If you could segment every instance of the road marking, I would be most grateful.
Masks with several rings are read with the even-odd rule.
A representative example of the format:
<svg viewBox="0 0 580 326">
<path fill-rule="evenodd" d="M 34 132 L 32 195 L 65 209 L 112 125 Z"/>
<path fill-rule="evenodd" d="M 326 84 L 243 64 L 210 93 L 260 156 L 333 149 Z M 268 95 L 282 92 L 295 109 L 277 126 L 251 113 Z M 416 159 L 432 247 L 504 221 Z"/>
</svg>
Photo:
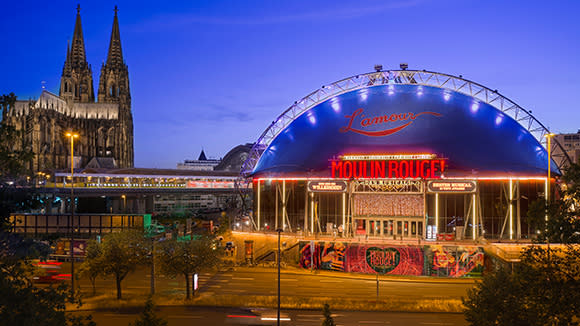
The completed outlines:
<svg viewBox="0 0 580 326">
<path fill-rule="evenodd" d="M 225 274 L 219 274 L 222 276 L 227 276 L 228 277 L 233 276 L 233 274 L 229 274 L 223 273 Z"/>
<path fill-rule="evenodd" d="M 236 277 L 232 277 L 233 280 L 255 280 L 254 278 L 250 278 Z"/>
<path fill-rule="evenodd" d="M 194 319 L 198 319 L 203 318 L 202 316 L 188 315 L 169 315 L 168 318 L 179 318 Z"/>
<path fill-rule="evenodd" d="M 207 287 L 213 288 L 211 287 L 217 288 L 221 288 L 221 285 L 211 285 Z"/>
<path fill-rule="evenodd" d="M 152 287 L 148 286 L 128 286 L 127 289 L 149 289 Z"/>
<path fill-rule="evenodd" d="M 359 323 L 370 324 L 377 324 L 388 323 L 390 322 L 378 321 L 359 321 Z"/>
<path fill-rule="evenodd" d="M 226 283 L 230 281 L 228 280 L 216 280 L 216 281 L 222 283 Z"/>
</svg>

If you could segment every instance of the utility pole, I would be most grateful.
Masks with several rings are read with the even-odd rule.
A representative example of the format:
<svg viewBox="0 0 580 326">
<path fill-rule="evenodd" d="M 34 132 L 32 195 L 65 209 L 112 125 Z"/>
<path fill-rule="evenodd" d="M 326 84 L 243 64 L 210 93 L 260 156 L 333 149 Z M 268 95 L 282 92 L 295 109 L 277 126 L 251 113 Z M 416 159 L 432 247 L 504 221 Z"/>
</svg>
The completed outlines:
<svg viewBox="0 0 580 326">
<path fill-rule="evenodd" d="M 71 224 L 70 222 L 71 230 L 70 248 L 71 270 L 71 295 L 74 296 L 75 288 L 74 258 L 74 217 L 75 209 L 74 186 L 74 138 L 78 138 L 79 136 L 78 134 L 71 131 L 71 132 L 66 133 L 66 136 L 70 138 L 71 148 L 70 147 L 71 157 L 71 186 L 70 190 L 71 208 Z"/>
<path fill-rule="evenodd" d="M 278 234 L 278 252 L 277 257 L 278 277 L 278 292 L 277 313 L 277 326 L 280 326 L 280 310 L 281 302 L 280 287 L 281 289 L 280 282 L 280 278 L 281 248 L 280 241 L 282 229 L 277 229 L 276 231 Z"/>
<path fill-rule="evenodd" d="M 376 290 L 377 302 L 379 299 L 379 281 L 378 272 L 376 275 Z"/>
</svg>

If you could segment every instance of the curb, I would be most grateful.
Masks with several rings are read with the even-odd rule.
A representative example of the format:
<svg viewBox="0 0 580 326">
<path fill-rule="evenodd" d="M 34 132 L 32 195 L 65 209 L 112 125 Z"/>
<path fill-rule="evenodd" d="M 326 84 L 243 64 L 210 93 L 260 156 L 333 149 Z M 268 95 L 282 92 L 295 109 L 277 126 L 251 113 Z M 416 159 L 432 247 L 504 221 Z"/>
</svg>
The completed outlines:
<svg viewBox="0 0 580 326">
<path fill-rule="evenodd" d="M 481 278 L 436 278 L 425 276 L 410 277 L 408 276 L 379 275 L 379 279 L 394 282 L 432 283 L 455 284 L 476 284 Z M 376 274 L 358 274 L 337 272 L 314 270 L 316 271 L 306 270 L 294 270 L 282 269 L 281 273 L 285 274 L 302 275 L 315 275 L 327 277 L 350 279 L 375 280 L 377 276 Z M 270 272 L 275 273 L 277 269 L 266 267 L 234 267 L 233 272 L 240 270 L 247 272 L 264 273 Z"/>
</svg>

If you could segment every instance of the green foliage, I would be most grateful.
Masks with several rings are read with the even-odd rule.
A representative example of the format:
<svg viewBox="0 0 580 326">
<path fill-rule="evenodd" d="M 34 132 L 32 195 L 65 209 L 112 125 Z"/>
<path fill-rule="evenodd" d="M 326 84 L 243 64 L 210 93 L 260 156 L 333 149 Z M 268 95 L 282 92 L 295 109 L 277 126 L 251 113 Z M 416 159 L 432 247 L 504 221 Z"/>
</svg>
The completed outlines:
<svg viewBox="0 0 580 326">
<path fill-rule="evenodd" d="M 544 199 L 540 199 L 530 204 L 527 215 L 529 224 L 539 231 L 537 240 L 541 243 L 580 243 L 580 165 L 573 164 L 564 171 L 562 178 L 565 183 L 562 185 L 561 198 L 556 200 L 551 200 L 548 205 Z"/>
<path fill-rule="evenodd" d="M 580 302 L 580 248 L 569 246 L 565 250 L 542 247 L 531 247 L 523 253 L 521 263 L 513 266 L 513 272 L 508 268 L 501 268 L 494 273 L 485 275 L 481 283 L 475 288 L 469 291 L 468 296 L 464 301 L 466 321 L 475 326 L 500 325 L 578 325 Z"/>
<path fill-rule="evenodd" d="M 219 227 L 216 232 L 216 235 L 225 235 L 231 232 L 230 227 L 230 219 L 229 215 L 225 212 L 221 212 L 219 219 L 218 218 Z"/>
<path fill-rule="evenodd" d="M 324 318 L 322 322 L 322 326 L 335 326 L 335 323 L 331 315 L 332 315 L 329 305 L 326 302 L 323 307 L 322 311 Z"/>
<path fill-rule="evenodd" d="M 130 326 L 167 326 L 167 321 L 161 317 L 157 317 L 155 313 L 155 306 L 150 295 L 147 300 L 143 311 L 139 317 L 135 322 L 130 324 Z"/>
<path fill-rule="evenodd" d="M 184 275 L 186 282 L 186 298 L 190 300 L 190 275 L 214 268 L 221 262 L 221 255 L 223 251 L 216 249 L 213 238 L 204 236 L 196 240 L 188 241 L 167 240 L 157 245 L 155 253 L 156 265 L 160 267 L 160 272 L 167 276 L 174 277 L 180 275 Z"/>
<path fill-rule="evenodd" d="M 87 248 L 91 255 L 85 258 L 85 263 L 100 269 L 103 276 L 110 275 L 114 277 L 117 285 L 117 299 L 122 299 L 121 282 L 125 277 L 139 266 L 147 263 L 149 251 L 148 243 L 145 239 L 142 233 L 134 231 L 127 232 L 111 233 L 104 237 L 100 245 L 95 242 L 91 242 Z"/>
<path fill-rule="evenodd" d="M 89 279 L 91 283 L 92 287 L 92 294 L 95 295 L 96 291 L 95 282 L 98 277 L 103 275 L 101 257 L 102 259 L 102 248 L 101 244 L 93 240 L 92 240 L 87 243 L 87 247 L 85 253 L 85 260 L 81 265 L 78 272 L 80 277 L 85 277 Z"/>
<path fill-rule="evenodd" d="M 78 297 L 71 297 L 70 292 L 67 285 L 63 283 L 53 286 L 39 288 L 34 285 L 31 280 L 34 270 L 28 260 L 37 257 L 45 250 L 41 246 L 28 240 L 24 240 L 18 236 L 0 231 L 0 324 L 5 325 L 72 325 L 76 326 L 89 325 L 95 325 L 90 316 L 72 316 L 65 311 L 65 305 L 69 303 L 81 305 Z"/>
</svg>

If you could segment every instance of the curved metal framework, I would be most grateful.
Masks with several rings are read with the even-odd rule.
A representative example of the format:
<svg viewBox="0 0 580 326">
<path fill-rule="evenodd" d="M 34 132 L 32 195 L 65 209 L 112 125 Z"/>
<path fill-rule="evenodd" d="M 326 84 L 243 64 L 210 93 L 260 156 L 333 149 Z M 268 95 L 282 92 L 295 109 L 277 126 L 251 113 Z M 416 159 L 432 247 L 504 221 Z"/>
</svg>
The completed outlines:
<svg viewBox="0 0 580 326">
<path fill-rule="evenodd" d="M 492 90 L 482 85 L 466 79 L 446 74 L 421 70 L 388 70 L 368 73 L 349 77 L 322 87 L 297 101 L 279 116 L 271 124 L 262 134 L 254 145 L 240 172 L 242 177 L 249 177 L 263 152 L 276 137 L 282 131 L 293 121 L 311 108 L 338 95 L 356 90 L 379 85 L 420 85 L 436 87 L 464 94 L 494 107 L 515 120 L 530 133 L 546 148 L 546 139 L 545 135 L 551 132 L 529 112 L 501 94 L 496 90 Z M 556 162 L 563 162 L 568 164 L 572 161 L 560 143 L 553 139 L 551 152 L 556 154 L 552 156 Z M 559 147 L 559 151 L 553 151 Z"/>
</svg>

